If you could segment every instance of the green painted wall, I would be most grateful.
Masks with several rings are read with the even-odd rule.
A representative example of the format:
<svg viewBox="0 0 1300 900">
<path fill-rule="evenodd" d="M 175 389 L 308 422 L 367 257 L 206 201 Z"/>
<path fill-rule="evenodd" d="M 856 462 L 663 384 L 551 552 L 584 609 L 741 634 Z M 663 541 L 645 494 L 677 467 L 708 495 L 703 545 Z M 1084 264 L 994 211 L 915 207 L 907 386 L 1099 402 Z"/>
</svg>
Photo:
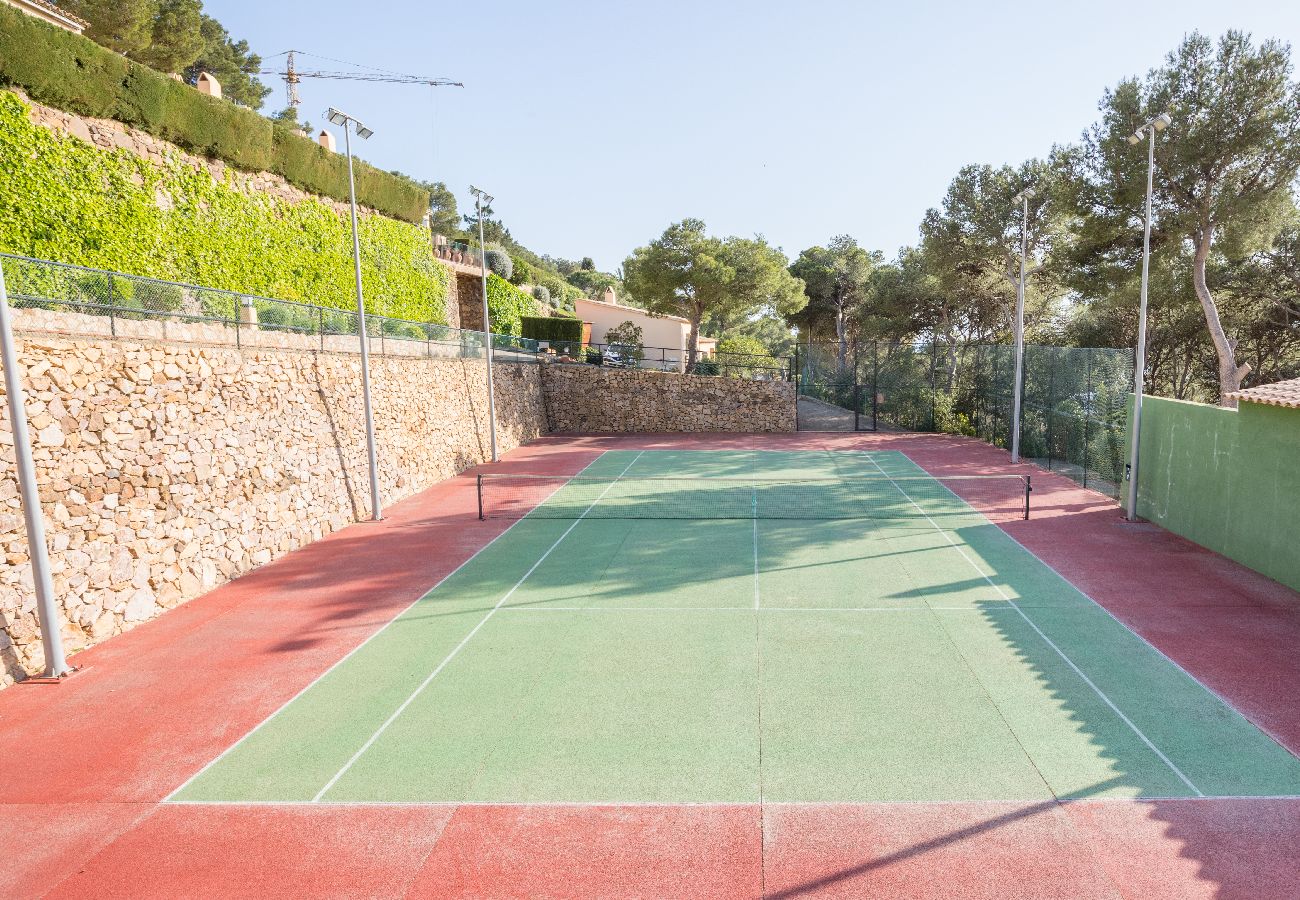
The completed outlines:
<svg viewBox="0 0 1300 900">
<path fill-rule="evenodd" d="M 1172 400 L 1144 397 L 1138 515 L 1300 591 L 1300 411 L 1245 402 L 1236 410 Z"/>
</svg>

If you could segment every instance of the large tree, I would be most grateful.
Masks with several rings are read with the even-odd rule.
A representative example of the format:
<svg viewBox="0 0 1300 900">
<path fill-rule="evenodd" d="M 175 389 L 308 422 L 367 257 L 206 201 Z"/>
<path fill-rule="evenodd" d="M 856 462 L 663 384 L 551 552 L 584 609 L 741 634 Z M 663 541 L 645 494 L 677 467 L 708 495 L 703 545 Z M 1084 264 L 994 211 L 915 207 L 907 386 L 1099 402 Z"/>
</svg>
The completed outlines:
<svg viewBox="0 0 1300 900">
<path fill-rule="evenodd" d="M 157 9 L 157 0 L 62 0 L 60 5 L 68 11 L 88 22 L 87 36 L 102 45 L 125 55 L 132 56 L 148 47 L 152 39 L 152 29 Z"/>
<path fill-rule="evenodd" d="M 705 224 L 697 219 L 687 219 L 669 226 L 662 235 L 634 251 L 624 262 L 624 280 L 629 290 L 654 314 L 683 316 L 691 322 L 687 366 L 693 371 L 697 357 L 701 324 L 708 315 L 739 319 L 770 307 L 788 316 L 806 304 L 802 282 L 787 271 L 788 262 L 783 254 L 760 238 L 749 239 L 736 237 L 720 238 L 708 235 Z"/>
<path fill-rule="evenodd" d="M 1293 80 L 1288 46 L 1273 40 L 1254 46 L 1248 35 L 1231 30 L 1216 43 L 1195 32 L 1142 80 L 1128 79 L 1103 95 L 1100 120 L 1084 134 L 1081 146 L 1062 155 L 1072 185 L 1060 195 L 1068 200 L 1079 222 L 1075 259 L 1083 276 L 1114 286 L 1132 284 L 1130 273 L 1139 265 L 1147 164 L 1145 145 L 1131 146 L 1126 139 L 1146 121 L 1168 111 L 1174 122 L 1156 141 L 1153 252 L 1177 253 L 1185 243 L 1191 257 L 1191 286 L 1215 352 L 1220 402 L 1226 405 L 1252 367 L 1238 359 L 1238 336 L 1230 334 L 1208 275 L 1215 253 L 1248 256 L 1253 248 L 1268 247 L 1283 224 L 1291 187 L 1300 168 L 1300 85 Z"/>
<path fill-rule="evenodd" d="M 135 58 L 157 70 L 166 73 L 180 73 L 199 59 L 206 45 L 202 32 L 201 0 L 159 0 L 152 23 L 149 44 L 134 54 Z"/>
<path fill-rule="evenodd" d="M 838 346 L 838 357 L 841 368 L 845 365 L 851 323 L 858 309 L 867 296 L 867 287 L 872 271 L 882 260 L 881 253 L 864 250 L 850 235 L 837 235 L 825 247 L 815 246 L 804 250 L 790 268 L 791 273 L 804 281 L 808 302 L 800 316 L 800 322 L 809 328 L 823 323 L 833 326 Z"/>
<path fill-rule="evenodd" d="M 219 21 L 202 14 L 200 21 L 200 32 L 203 42 L 203 49 L 197 58 L 183 72 L 184 80 L 191 85 L 196 84 L 200 73 L 207 72 L 216 77 L 222 86 L 223 96 L 254 109 L 260 109 L 271 90 L 256 79 L 262 64 L 261 57 L 252 52 L 245 40 L 234 41 Z"/>
</svg>

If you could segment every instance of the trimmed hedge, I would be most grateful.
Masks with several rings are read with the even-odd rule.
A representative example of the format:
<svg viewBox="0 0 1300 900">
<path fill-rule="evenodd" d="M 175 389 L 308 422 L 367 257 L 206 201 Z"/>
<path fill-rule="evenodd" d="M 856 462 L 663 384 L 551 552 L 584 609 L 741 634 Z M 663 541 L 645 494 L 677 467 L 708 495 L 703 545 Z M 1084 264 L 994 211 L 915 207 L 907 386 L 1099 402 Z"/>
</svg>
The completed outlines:
<svg viewBox="0 0 1300 900">
<path fill-rule="evenodd" d="M 523 337 L 543 341 L 573 341 L 582 342 L 583 322 L 577 318 L 524 316 L 521 324 Z"/>
<path fill-rule="evenodd" d="M 119 121 L 198 154 L 223 160 L 245 171 L 273 171 L 308 192 L 348 200 L 346 160 L 250 110 L 200 94 L 196 90 L 81 37 L 38 20 L 0 2 L 0 85 L 22 87 L 35 101 L 71 113 Z M 356 162 L 357 200 L 371 209 L 418 224 L 428 210 L 429 194 L 413 182 Z"/>
<path fill-rule="evenodd" d="M 349 220 L 318 199 L 293 203 L 235 189 L 231 171 L 223 182 L 172 154 L 157 164 L 126 150 L 109 151 L 32 123 L 25 103 L 14 93 L 0 89 L 0 250 L 46 259 L 348 310 L 355 303 Z M 427 229 L 382 216 L 364 216 L 360 221 L 363 284 L 370 313 L 419 322 L 444 323 L 449 270 L 433 258 Z"/>
</svg>

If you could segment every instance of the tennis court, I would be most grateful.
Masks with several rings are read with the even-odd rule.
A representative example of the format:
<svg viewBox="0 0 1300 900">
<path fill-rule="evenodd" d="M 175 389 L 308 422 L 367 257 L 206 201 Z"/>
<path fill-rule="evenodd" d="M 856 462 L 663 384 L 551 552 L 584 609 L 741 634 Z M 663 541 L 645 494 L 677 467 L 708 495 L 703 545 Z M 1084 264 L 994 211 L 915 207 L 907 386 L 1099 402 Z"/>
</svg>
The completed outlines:
<svg viewBox="0 0 1300 900">
<path fill-rule="evenodd" d="M 1300 761 L 1021 546 L 996 522 L 1024 514 L 1023 477 L 943 481 L 930 476 L 901 452 L 846 450 L 610 450 L 573 478 L 500 476 L 482 483 L 483 516 L 515 519 L 506 531 L 172 793 L 172 803 L 722 804 L 900 801 L 1031 801 L 1058 798 L 1278 797 L 1300 795 Z"/>
</svg>

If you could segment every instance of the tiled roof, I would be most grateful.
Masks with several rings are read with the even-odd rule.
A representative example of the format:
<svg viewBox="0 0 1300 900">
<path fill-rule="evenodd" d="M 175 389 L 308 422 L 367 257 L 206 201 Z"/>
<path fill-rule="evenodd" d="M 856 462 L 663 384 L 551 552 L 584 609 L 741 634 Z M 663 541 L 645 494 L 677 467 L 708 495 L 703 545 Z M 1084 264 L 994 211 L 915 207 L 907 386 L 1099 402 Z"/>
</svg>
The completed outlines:
<svg viewBox="0 0 1300 900">
<path fill-rule="evenodd" d="M 50 0 L 24 0 L 28 5 L 41 8 L 55 15 L 76 23 L 83 28 L 88 28 L 90 23 L 66 11 Z"/>
<path fill-rule="evenodd" d="M 1291 408 L 1300 409 L 1300 377 L 1267 385 L 1252 387 L 1230 395 L 1239 400 Z"/>
</svg>

